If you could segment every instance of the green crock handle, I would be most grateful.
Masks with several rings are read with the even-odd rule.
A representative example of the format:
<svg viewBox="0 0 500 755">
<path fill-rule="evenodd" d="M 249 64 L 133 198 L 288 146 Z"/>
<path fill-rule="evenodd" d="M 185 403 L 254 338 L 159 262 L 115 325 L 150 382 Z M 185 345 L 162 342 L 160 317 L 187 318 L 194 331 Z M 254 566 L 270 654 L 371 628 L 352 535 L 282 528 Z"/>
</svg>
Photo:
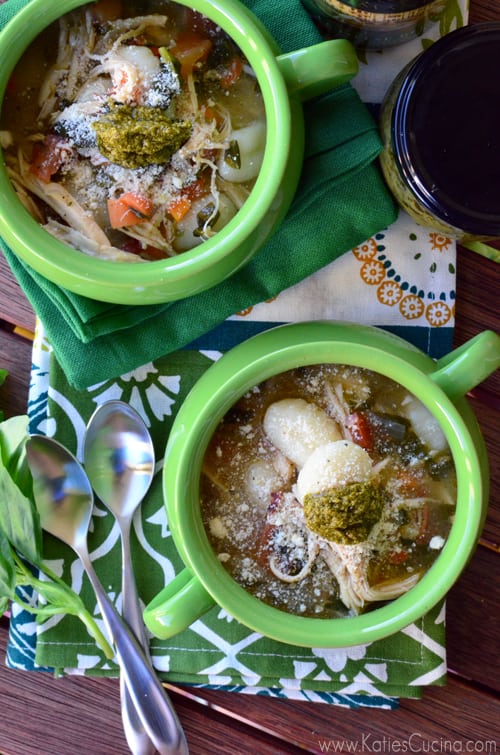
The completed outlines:
<svg viewBox="0 0 500 755">
<path fill-rule="evenodd" d="M 311 46 L 277 56 L 277 61 L 281 72 L 286 83 L 288 92 L 292 95 L 296 94 L 304 101 L 327 92 L 349 81 L 357 74 L 359 66 L 355 49 L 349 41 L 344 39 L 337 39 L 324 41 Z"/>
<path fill-rule="evenodd" d="M 215 603 L 212 598 L 199 581 L 188 569 L 183 569 L 146 607 L 143 614 L 144 621 L 149 630 L 157 637 L 161 639 L 166 639 L 174 636 L 190 626 L 193 622 L 207 612 Z"/>
<path fill-rule="evenodd" d="M 487 330 L 477 335 L 437 361 L 436 370 L 428 376 L 439 385 L 452 400 L 463 396 L 480 383 L 500 367 L 500 336 L 493 331 Z"/>
</svg>

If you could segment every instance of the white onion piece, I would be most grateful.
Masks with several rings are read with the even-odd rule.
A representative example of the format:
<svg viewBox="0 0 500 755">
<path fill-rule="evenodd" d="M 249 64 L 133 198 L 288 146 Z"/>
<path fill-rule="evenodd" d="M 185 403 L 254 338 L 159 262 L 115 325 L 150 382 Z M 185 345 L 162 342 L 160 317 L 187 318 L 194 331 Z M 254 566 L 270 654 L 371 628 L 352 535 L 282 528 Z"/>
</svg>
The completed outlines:
<svg viewBox="0 0 500 755">
<path fill-rule="evenodd" d="M 240 129 L 232 131 L 228 139 L 237 141 L 239 149 L 240 161 L 241 163 L 239 168 L 229 165 L 222 156 L 219 165 L 219 173 L 222 178 L 231 182 L 245 182 L 257 177 L 262 163 L 265 148 L 266 138 L 266 126 L 264 121 L 257 121 Z"/>
</svg>

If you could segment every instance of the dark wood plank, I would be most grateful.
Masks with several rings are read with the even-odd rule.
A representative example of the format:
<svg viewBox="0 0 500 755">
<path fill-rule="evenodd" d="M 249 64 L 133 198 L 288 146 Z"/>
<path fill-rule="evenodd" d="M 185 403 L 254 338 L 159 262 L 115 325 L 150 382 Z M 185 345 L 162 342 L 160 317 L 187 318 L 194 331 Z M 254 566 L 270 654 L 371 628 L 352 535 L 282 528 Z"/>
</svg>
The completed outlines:
<svg viewBox="0 0 500 755">
<path fill-rule="evenodd" d="M 225 755 L 254 752 L 264 755 L 304 751 L 318 753 L 325 750 L 326 743 L 341 743 L 345 749 L 334 751 L 347 752 L 351 742 L 357 742 L 358 752 L 383 752 L 381 743 L 398 742 L 415 744 L 448 741 L 448 751 L 457 751 L 468 742 L 484 743 L 495 740 L 497 733 L 498 701 L 493 695 L 452 678 L 446 688 L 428 688 L 422 700 L 403 700 L 398 711 L 361 710 L 355 711 L 320 704 L 300 703 L 204 690 L 184 690 L 181 695 L 173 690 L 172 697 L 186 733 L 192 755 L 205 755 L 215 752 Z M 120 754 L 128 751 L 122 734 L 116 680 L 72 678 L 55 679 L 44 673 L 23 672 L 0 668 L 0 698 L 2 702 L 2 717 L 0 723 L 0 751 L 5 755 L 68 755 L 89 751 L 94 755 Z M 0 653 L 4 651 L 6 631 L 0 628 Z M 59 724 L 55 725 L 55 716 L 59 716 Z"/>
<path fill-rule="evenodd" d="M 466 679 L 474 679 L 500 693 L 500 659 L 498 651 L 498 607 L 500 603 L 500 582 L 498 578 L 499 557 L 497 553 L 479 546 L 462 575 L 448 594 L 446 610 L 447 642 L 447 660 L 449 670 Z"/>
<path fill-rule="evenodd" d="M 498 462 L 500 451 L 500 440 L 498 430 L 500 422 L 500 410 L 498 406 L 499 394 L 495 394 L 497 403 L 495 408 L 491 402 L 479 400 L 471 397 L 470 402 L 478 420 L 487 447 L 490 471 L 490 493 L 487 518 L 482 535 L 482 539 L 486 544 L 500 552 L 500 466 Z"/>
<path fill-rule="evenodd" d="M 457 298 L 454 340 L 456 347 L 487 328 L 500 332 L 500 321 L 498 303 L 500 299 L 500 274 L 499 265 L 459 246 L 457 258 Z M 500 467 L 497 460 L 500 454 L 500 437 L 498 431 L 500 415 L 500 370 L 498 370 L 470 393 L 469 399 L 482 431 L 487 447 L 490 466 L 490 504 L 483 537 L 493 545 L 500 546 Z"/>
<path fill-rule="evenodd" d="M 3 411 L 5 417 L 17 415 L 26 413 L 30 377 L 29 372 L 29 367 L 31 360 L 32 342 L 12 332 L 9 328 L 3 327 L 0 322 L 0 367 L 9 373 L 5 381 L 0 387 L 0 407 Z"/>
<path fill-rule="evenodd" d="M 353 743 L 357 743 L 357 752 L 411 752 L 410 746 L 405 751 L 403 743 L 413 734 L 414 752 L 430 751 L 443 752 L 465 752 L 465 742 L 478 742 L 478 751 L 489 751 L 479 749 L 479 743 L 493 740 L 498 747 L 497 734 L 498 703 L 495 697 L 486 692 L 479 692 L 460 681 L 453 679 L 446 688 L 429 688 L 422 700 L 403 700 L 398 711 L 387 711 L 359 709 L 355 711 L 318 704 L 314 706 L 314 716 L 309 715 L 308 703 L 276 701 L 263 712 L 263 725 L 277 727 L 277 720 L 284 731 L 292 729 L 304 749 L 310 752 L 353 752 Z M 438 746 L 440 740 L 449 742 L 448 749 L 425 749 L 420 742 L 435 743 L 434 747 Z M 216 705 L 221 693 L 203 691 L 203 697 Z M 253 703 L 252 699 L 243 703 L 239 713 L 247 707 L 249 716 L 255 720 L 255 715 L 250 709 Z M 390 742 L 401 742 L 399 751 L 394 744 L 390 750 Z M 330 750 L 325 749 L 327 742 L 331 743 Z M 489 752 L 496 751 L 491 746 Z"/>
<path fill-rule="evenodd" d="M 0 309 L 1 319 L 7 323 L 23 327 L 29 331 L 34 331 L 35 327 L 35 316 L 31 306 L 18 285 L 3 254 L 0 251 Z"/>
<path fill-rule="evenodd" d="M 477 23 L 485 21 L 498 21 L 500 18 L 500 9 L 497 0 L 471 0 L 469 18 L 470 23 Z"/>
</svg>

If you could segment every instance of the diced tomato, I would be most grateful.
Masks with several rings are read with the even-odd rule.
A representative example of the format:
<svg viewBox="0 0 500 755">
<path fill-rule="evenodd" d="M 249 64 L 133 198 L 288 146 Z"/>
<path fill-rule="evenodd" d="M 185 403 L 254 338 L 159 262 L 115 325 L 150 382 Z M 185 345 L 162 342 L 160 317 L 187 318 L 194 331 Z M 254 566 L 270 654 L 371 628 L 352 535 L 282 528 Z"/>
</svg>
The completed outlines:
<svg viewBox="0 0 500 755">
<path fill-rule="evenodd" d="M 372 450 L 373 446 L 373 437 L 371 425 L 366 415 L 360 412 L 354 412 L 347 417 L 346 422 L 346 426 L 351 435 L 352 441 L 368 451 Z"/>
<path fill-rule="evenodd" d="M 42 181 L 46 183 L 50 182 L 52 176 L 56 174 L 61 167 L 65 160 L 67 153 L 61 138 L 53 134 L 48 134 L 43 143 L 35 143 L 33 150 L 32 161 L 30 167 L 30 172 Z"/>
<path fill-rule="evenodd" d="M 412 470 L 408 469 L 404 469 L 397 476 L 399 494 L 414 497 L 423 497 L 429 494 L 428 485 L 422 475 L 422 469 L 416 469 Z"/>
<path fill-rule="evenodd" d="M 223 87 L 227 88 L 235 84 L 240 77 L 243 69 L 243 62 L 241 56 L 234 56 L 231 60 L 227 66 L 221 79 L 221 83 Z"/>
<path fill-rule="evenodd" d="M 141 256 L 147 259 L 152 261 L 164 259 L 168 257 L 167 253 L 162 249 L 160 249 L 151 245 L 147 245 L 145 249 L 142 250 Z"/>
<path fill-rule="evenodd" d="M 132 254 L 135 254 L 149 260 L 157 260 L 166 258 L 167 254 L 162 250 L 150 245 L 142 246 L 141 242 L 136 239 L 129 237 L 120 246 L 120 248 Z"/>
<path fill-rule="evenodd" d="M 193 201 L 202 197 L 207 193 L 207 183 L 204 175 L 191 183 L 182 190 L 182 194 L 186 196 Z"/>
<path fill-rule="evenodd" d="M 404 563 L 408 559 L 409 555 L 408 551 L 404 550 L 395 550 L 387 555 L 387 562 L 394 565 Z"/>
<path fill-rule="evenodd" d="M 195 65 L 206 60 L 212 46 L 212 42 L 208 39 L 192 32 L 184 32 L 179 36 L 174 46 L 168 50 L 178 61 L 181 66 L 180 75 L 185 79 L 191 74 Z"/>
</svg>

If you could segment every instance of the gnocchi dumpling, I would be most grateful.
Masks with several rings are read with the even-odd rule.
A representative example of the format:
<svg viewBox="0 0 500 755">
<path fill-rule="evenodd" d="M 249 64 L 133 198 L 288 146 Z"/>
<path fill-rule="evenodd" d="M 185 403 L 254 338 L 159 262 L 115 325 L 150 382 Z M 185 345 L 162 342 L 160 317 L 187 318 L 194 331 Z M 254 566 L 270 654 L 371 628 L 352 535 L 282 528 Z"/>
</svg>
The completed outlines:
<svg viewBox="0 0 500 755">
<path fill-rule="evenodd" d="M 343 438 L 337 423 L 323 411 L 317 404 L 308 402 L 299 398 L 293 399 L 289 398 L 275 402 L 268 407 L 264 419 L 264 429 L 266 434 L 275 447 L 300 468 L 304 465 L 307 459 L 316 448 L 325 444 Z"/>
<path fill-rule="evenodd" d="M 246 490 L 252 503 L 256 504 L 263 508 L 267 507 L 272 491 L 278 489 L 282 481 L 279 475 L 270 461 L 259 459 L 250 465 L 247 471 L 246 478 Z"/>
<path fill-rule="evenodd" d="M 372 462 L 367 452 L 360 446 L 350 441 L 344 440 L 339 440 L 324 444 L 315 449 L 306 461 L 299 473 L 296 485 L 296 496 L 302 504 L 306 495 L 311 494 L 319 494 L 329 490 L 343 487 L 350 483 L 369 481 L 372 471 Z"/>
</svg>

